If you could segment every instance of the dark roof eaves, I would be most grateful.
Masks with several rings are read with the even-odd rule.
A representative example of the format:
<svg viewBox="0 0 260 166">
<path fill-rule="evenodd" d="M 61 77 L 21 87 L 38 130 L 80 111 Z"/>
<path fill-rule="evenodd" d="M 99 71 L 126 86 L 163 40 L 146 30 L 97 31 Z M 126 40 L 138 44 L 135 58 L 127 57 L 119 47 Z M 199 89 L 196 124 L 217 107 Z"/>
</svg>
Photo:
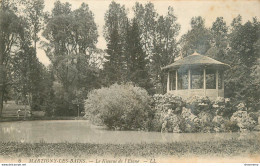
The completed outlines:
<svg viewBox="0 0 260 166">
<path fill-rule="evenodd" d="M 178 69 L 182 67 L 187 67 L 202 66 L 211 66 L 220 67 L 224 67 L 224 69 L 230 68 L 231 66 L 227 64 L 223 63 L 218 64 L 214 63 L 195 63 L 193 64 L 179 64 L 175 65 L 171 64 L 161 68 L 162 70 L 173 69 Z"/>
</svg>

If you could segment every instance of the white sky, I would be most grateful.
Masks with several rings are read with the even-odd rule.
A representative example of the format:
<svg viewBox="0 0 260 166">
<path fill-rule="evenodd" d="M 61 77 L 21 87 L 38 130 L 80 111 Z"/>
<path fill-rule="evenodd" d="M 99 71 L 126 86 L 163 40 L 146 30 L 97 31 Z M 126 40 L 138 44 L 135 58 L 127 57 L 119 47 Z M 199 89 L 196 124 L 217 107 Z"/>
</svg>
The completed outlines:
<svg viewBox="0 0 260 166">
<path fill-rule="evenodd" d="M 244 23 L 248 20 L 252 20 L 253 17 L 260 19 L 260 0 L 220 0 L 219 1 L 215 0 L 206 1 L 200 0 L 195 1 L 195 0 L 188 1 L 186 0 L 174 0 L 170 1 L 162 0 L 155 0 L 149 1 L 141 0 L 137 1 L 143 4 L 151 2 L 153 3 L 157 12 L 161 15 L 167 14 L 168 5 L 174 7 L 174 12 L 177 17 L 177 21 L 181 26 L 180 34 L 179 37 L 190 29 L 190 21 L 192 17 L 197 16 L 202 16 L 205 20 L 206 26 L 210 27 L 217 17 L 222 16 L 229 26 L 231 22 L 239 13 L 242 17 Z M 62 2 L 68 2 L 72 5 L 72 9 L 79 8 L 82 2 L 88 3 L 90 9 L 94 14 L 95 21 L 98 26 L 98 30 L 99 36 L 97 46 L 98 48 L 105 49 L 106 47 L 106 42 L 103 37 L 104 15 L 108 8 L 111 0 L 73 0 L 59 0 Z M 125 5 L 125 7 L 129 9 L 129 16 L 133 15 L 132 8 L 137 0 L 115 0 L 115 2 Z M 42 63 L 46 65 L 50 63 L 43 50 L 38 48 L 37 56 Z M 45 0 L 45 11 L 51 11 L 54 5 L 55 0 Z"/>
</svg>

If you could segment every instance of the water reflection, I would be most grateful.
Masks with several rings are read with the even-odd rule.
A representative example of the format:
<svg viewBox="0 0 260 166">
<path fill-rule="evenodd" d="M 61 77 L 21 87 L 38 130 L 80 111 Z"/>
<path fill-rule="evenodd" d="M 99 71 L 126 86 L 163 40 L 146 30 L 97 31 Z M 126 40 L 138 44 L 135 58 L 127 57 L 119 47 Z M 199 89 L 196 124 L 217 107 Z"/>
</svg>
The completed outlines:
<svg viewBox="0 0 260 166">
<path fill-rule="evenodd" d="M 62 120 L 60 121 L 32 121 L 10 122 L 4 122 L 0 123 L 0 140 L 6 142 L 10 141 L 29 142 L 48 142 L 52 143 L 61 142 L 70 142 L 93 143 L 114 143 L 118 144 L 133 143 L 154 143 L 177 142 L 190 142 L 194 141 L 198 142 L 203 141 L 212 141 L 234 139 L 250 139 L 248 138 L 259 139 L 259 132 L 237 133 L 167 133 L 153 132 L 131 131 L 113 131 L 107 130 L 103 127 L 91 125 L 88 121 L 82 120 Z"/>
</svg>

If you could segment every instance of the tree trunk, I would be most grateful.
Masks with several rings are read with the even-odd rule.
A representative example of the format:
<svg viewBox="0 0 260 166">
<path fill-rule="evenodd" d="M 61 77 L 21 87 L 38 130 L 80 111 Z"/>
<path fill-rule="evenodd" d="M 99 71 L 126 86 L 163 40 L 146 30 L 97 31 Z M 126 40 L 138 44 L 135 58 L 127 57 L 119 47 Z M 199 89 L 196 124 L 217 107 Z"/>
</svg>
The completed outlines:
<svg viewBox="0 0 260 166">
<path fill-rule="evenodd" d="M 0 118 L 2 115 L 3 108 L 3 104 L 4 88 L 4 77 L 5 79 L 4 74 L 4 43 L 2 34 L 1 32 L 0 41 Z"/>
<path fill-rule="evenodd" d="M 3 89 L 1 85 L 0 87 L 0 119 L 2 117 L 3 105 Z"/>
<path fill-rule="evenodd" d="M 4 70 L 3 65 L 0 64 L 0 118 L 2 116 L 3 106 L 3 99 L 4 91 L 3 87 L 4 81 L 4 72 L 3 74 Z"/>
</svg>

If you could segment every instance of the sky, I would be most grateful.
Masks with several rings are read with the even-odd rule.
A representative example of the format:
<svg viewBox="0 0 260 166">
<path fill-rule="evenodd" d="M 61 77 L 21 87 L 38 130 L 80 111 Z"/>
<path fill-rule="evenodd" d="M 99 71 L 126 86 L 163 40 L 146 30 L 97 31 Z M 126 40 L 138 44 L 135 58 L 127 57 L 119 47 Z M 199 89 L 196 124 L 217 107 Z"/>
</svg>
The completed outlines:
<svg viewBox="0 0 260 166">
<path fill-rule="evenodd" d="M 229 26 L 233 19 L 240 14 L 242 17 L 244 23 L 256 16 L 260 20 L 260 0 L 207 0 L 209 1 L 201 0 L 170 0 L 153 0 L 149 1 L 143 0 L 138 0 L 139 3 L 145 4 L 149 2 L 153 3 L 157 12 L 161 15 L 166 15 L 167 13 L 168 6 L 172 6 L 174 9 L 174 13 L 177 17 L 177 22 L 181 25 L 181 29 L 178 38 L 182 35 L 186 33 L 190 28 L 190 21 L 192 17 L 198 16 L 202 16 L 205 20 L 206 27 L 210 27 L 217 17 L 223 17 Z M 106 42 L 103 36 L 104 16 L 105 13 L 108 9 L 111 0 L 59 0 L 62 2 L 68 2 L 72 5 L 72 9 L 76 9 L 80 7 L 81 3 L 86 2 L 89 6 L 90 10 L 93 12 L 95 21 L 98 27 L 98 31 L 99 35 L 98 39 L 97 48 L 106 49 Z M 137 0 L 115 0 L 115 2 L 119 3 L 129 9 L 128 14 L 130 18 L 134 15 L 132 9 L 136 1 Z M 42 63 L 47 66 L 50 62 L 44 52 L 40 47 L 37 50 L 37 56 Z M 45 0 L 45 11 L 51 12 L 54 5 L 55 0 Z"/>
</svg>

